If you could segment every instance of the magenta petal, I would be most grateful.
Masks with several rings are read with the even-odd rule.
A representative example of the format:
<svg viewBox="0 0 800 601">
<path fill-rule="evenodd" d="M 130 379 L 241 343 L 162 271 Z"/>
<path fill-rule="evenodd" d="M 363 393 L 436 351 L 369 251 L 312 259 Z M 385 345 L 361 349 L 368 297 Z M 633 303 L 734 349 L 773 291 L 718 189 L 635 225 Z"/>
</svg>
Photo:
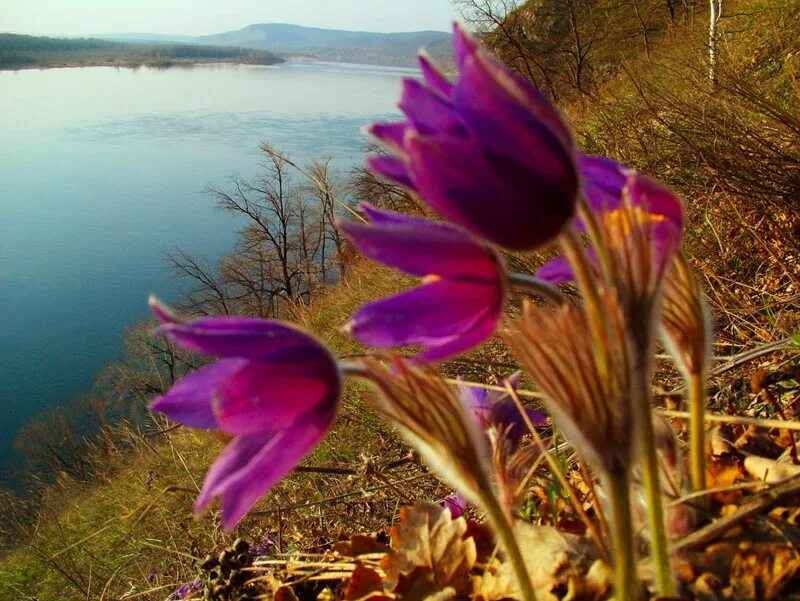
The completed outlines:
<svg viewBox="0 0 800 601">
<path fill-rule="evenodd" d="M 544 264 L 540 269 L 535 272 L 535 277 L 552 284 L 557 284 L 571 282 L 574 280 L 574 273 L 571 265 L 565 256 L 560 256 Z"/>
<path fill-rule="evenodd" d="M 323 438 L 331 425 L 332 414 L 311 417 L 279 433 L 256 436 L 244 436 L 236 438 L 228 445 L 208 471 L 202 491 L 195 504 L 195 510 L 199 512 L 209 504 L 214 497 L 221 496 L 222 521 L 226 529 L 231 530 L 260 498 L 297 465 Z"/>
<path fill-rule="evenodd" d="M 461 68 L 465 60 L 479 49 L 479 45 L 476 39 L 472 37 L 463 25 L 459 23 L 454 23 L 453 32 L 453 39 L 455 56 L 457 65 Z"/>
<path fill-rule="evenodd" d="M 190 427 L 202 429 L 212 429 L 218 427 L 212 408 L 212 402 L 225 382 L 233 376 L 247 364 L 248 360 L 236 359 L 224 359 L 214 364 L 205 366 L 185 376 L 173 385 L 168 392 L 154 400 L 150 405 L 150 409 L 164 414 L 174 421 Z"/>
<path fill-rule="evenodd" d="M 450 102 L 442 96 L 426 87 L 419 81 L 412 79 L 404 79 L 403 84 L 403 90 L 399 106 L 409 119 L 415 129 L 421 133 L 451 133 L 465 135 L 464 127 Z"/>
<path fill-rule="evenodd" d="M 641 207 L 644 211 L 665 217 L 668 223 L 679 235 L 683 225 L 683 206 L 677 196 L 669 189 L 658 182 L 638 172 L 632 170 L 627 173 L 627 187 L 631 202 L 635 206 Z"/>
<path fill-rule="evenodd" d="M 220 429 L 234 435 L 249 435 L 285 429 L 306 415 L 316 412 L 329 412 L 336 404 L 340 387 L 340 378 L 335 362 L 326 351 L 310 346 L 295 351 L 281 358 L 268 361 L 251 361 L 220 387 L 214 409 Z"/>
<path fill-rule="evenodd" d="M 398 150 L 402 150 L 404 136 L 410 125 L 405 122 L 390 123 L 374 124 L 368 127 L 368 133 L 388 147 Z"/>
<path fill-rule="evenodd" d="M 449 97 L 452 90 L 452 84 L 435 66 L 425 54 L 419 55 L 419 62 L 424 81 L 428 87 L 445 97 Z"/>
<path fill-rule="evenodd" d="M 376 173 L 389 180 L 397 183 L 411 190 L 415 190 L 415 185 L 411 179 L 405 161 L 398 157 L 387 155 L 380 155 L 376 156 L 369 156 L 366 161 L 369 168 Z"/>
<path fill-rule="evenodd" d="M 366 224 L 348 221 L 340 222 L 338 227 L 365 257 L 399 269 L 410 275 L 421 277 L 432 274 L 474 281 L 494 282 L 499 280 L 501 267 L 500 258 L 479 240 L 457 227 L 442 223 L 437 223 L 396 213 L 383 212 L 370 207 L 364 210 L 374 222 Z"/>
<path fill-rule="evenodd" d="M 498 306 L 502 306 L 502 290 L 498 287 L 456 283 L 446 280 L 426 284 L 392 297 L 364 305 L 355 314 L 349 324 L 351 334 L 363 343 L 380 348 L 385 348 L 403 345 L 417 345 L 432 347 L 467 333 L 486 318 L 487 310 L 499 316 Z"/>
<path fill-rule="evenodd" d="M 554 238 L 572 217 L 575 208 L 574 197 L 567 203 L 565 194 L 575 194 L 538 178 L 537 174 L 508 161 L 490 164 L 486 155 L 475 144 L 448 136 L 428 136 L 408 135 L 406 144 L 412 177 L 427 204 L 445 218 L 462 226 L 477 235 L 507 248 L 515 250 L 530 250 Z"/>
<path fill-rule="evenodd" d="M 516 82 L 515 77 L 504 66 L 496 65 L 492 59 L 481 52 L 467 59 L 453 91 L 453 101 L 459 115 L 478 142 L 502 156 L 506 156 L 542 173 L 546 173 L 555 181 L 569 177 L 577 189 L 577 179 L 572 138 L 564 121 L 546 97 L 528 82 Z M 498 79 L 516 88 L 509 91 Z"/>
<path fill-rule="evenodd" d="M 264 358 L 297 346 L 318 345 L 315 339 L 295 328 L 285 324 L 253 318 L 239 317 L 209 317 L 186 322 L 173 322 L 162 325 L 157 331 L 167 336 L 186 349 L 203 354 L 221 356 L 251 358 Z"/>
<path fill-rule="evenodd" d="M 579 167 L 583 183 L 583 192 L 591 208 L 595 211 L 610 211 L 619 207 L 622 201 L 622 194 L 627 182 L 626 167 L 618 162 L 603 156 L 595 156 L 578 153 Z"/>
<path fill-rule="evenodd" d="M 452 336 L 438 340 L 436 345 L 431 345 L 429 349 L 419 355 L 419 359 L 427 361 L 442 361 L 462 354 L 488 340 L 496 331 L 500 316 L 496 310 L 486 309 L 483 313 L 474 319 L 468 327 L 459 332 L 455 332 Z"/>
</svg>

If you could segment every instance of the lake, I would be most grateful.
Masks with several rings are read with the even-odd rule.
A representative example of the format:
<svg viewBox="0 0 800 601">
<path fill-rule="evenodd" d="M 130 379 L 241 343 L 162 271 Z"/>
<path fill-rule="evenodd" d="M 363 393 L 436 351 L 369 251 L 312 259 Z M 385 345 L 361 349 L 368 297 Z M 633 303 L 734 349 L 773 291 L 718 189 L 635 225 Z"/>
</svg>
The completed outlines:
<svg viewBox="0 0 800 601">
<path fill-rule="evenodd" d="M 330 154 L 341 173 L 363 160 L 366 140 L 361 130 L 369 122 L 393 117 L 402 79 L 410 70 L 323 63 L 289 63 L 275 67 L 218 64 L 161 70 L 145 68 L 135 70 L 100 67 L 0 72 L 0 391 L 0 468 L 20 428 L 39 412 L 90 390 L 98 369 L 122 356 L 122 335 L 129 324 L 148 315 L 146 300 L 150 292 L 166 299 L 175 298 L 181 286 L 165 268 L 164 252 L 176 247 L 214 259 L 232 247 L 239 221 L 217 210 L 204 189 L 210 184 L 224 187 L 232 172 L 250 178 L 259 170 L 259 141 L 266 140 L 301 161 Z"/>
</svg>

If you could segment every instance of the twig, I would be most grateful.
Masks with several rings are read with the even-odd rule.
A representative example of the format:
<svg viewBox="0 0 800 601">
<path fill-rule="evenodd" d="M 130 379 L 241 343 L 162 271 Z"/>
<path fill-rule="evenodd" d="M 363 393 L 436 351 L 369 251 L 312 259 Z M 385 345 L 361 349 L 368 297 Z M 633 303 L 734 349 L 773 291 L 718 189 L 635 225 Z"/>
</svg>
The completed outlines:
<svg viewBox="0 0 800 601">
<path fill-rule="evenodd" d="M 763 428 L 772 429 L 779 429 L 800 431 L 800 421 L 785 421 L 777 419 L 764 419 L 736 416 L 720 415 L 706 412 L 703 419 L 707 422 L 726 423 L 742 425 L 750 425 Z M 690 419 L 690 412 L 661 409 L 656 409 L 655 412 L 662 416 L 667 417 L 683 419 Z"/>
<path fill-rule="evenodd" d="M 693 549 L 708 544 L 739 524 L 751 518 L 770 510 L 784 501 L 796 501 L 797 496 L 800 492 L 800 474 L 782 483 L 756 494 L 748 499 L 735 513 L 724 517 L 687 536 L 672 546 L 672 553 Z"/>
</svg>

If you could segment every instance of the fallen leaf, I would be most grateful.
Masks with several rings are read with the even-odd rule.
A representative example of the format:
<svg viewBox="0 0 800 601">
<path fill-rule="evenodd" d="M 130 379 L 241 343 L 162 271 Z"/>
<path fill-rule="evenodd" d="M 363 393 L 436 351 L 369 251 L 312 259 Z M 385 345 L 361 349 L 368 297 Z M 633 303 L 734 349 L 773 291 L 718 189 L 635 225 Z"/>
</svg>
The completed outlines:
<svg viewBox="0 0 800 601">
<path fill-rule="evenodd" d="M 800 473 L 800 466 L 794 465 L 789 458 L 782 460 L 771 459 L 754 455 L 745 458 L 744 463 L 744 467 L 747 472 L 754 477 L 769 483 L 774 483 L 781 482 Z"/>
<path fill-rule="evenodd" d="M 382 567 L 391 583 L 396 587 L 401 583 L 401 577 L 406 592 L 420 588 L 427 591 L 422 581 L 419 586 L 408 581 L 412 578 L 431 583 L 439 592 L 449 588 L 459 595 L 467 592 L 470 580 L 469 573 L 476 561 L 476 542 L 470 537 L 466 537 L 467 523 L 463 517 L 452 519 L 450 512 L 437 505 L 426 503 L 419 504 L 401 509 L 399 523 L 391 529 L 391 549 L 383 558 Z"/>
<path fill-rule="evenodd" d="M 736 481 L 740 473 L 740 468 L 738 458 L 728 455 L 710 457 L 707 463 L 707 488 L 711 489 L 716 488 L 723 488 L 732 486 Z M 742 496 L 742 491 L 729 491 L 715 493 L 710 497 L 722 504 L 736 503 Z"/>
<path fill-rule="evenodd" d="M 800 553 L 790 545 L 782 544 L 767 543 L 743 545 L 733 560 L 730 577 L 733 601 L 748 601 L 756 599 L 766 601 L 777 599 L 785 592 L 789 592 L 789 587 L 800 583 L 794 582 L 800 574 Z"/>
<path fill-rule="evenodd" d="M 347 586 L 344 596 L 345 601 L 354 601 L 368 598 L 373 601 L 377 601 L 390 598 L 384 594 L 383 582 L 379 573 L 373 569 L 367 567 L 363 565 L 358 564 L 353 571 Z"/>
</svg>

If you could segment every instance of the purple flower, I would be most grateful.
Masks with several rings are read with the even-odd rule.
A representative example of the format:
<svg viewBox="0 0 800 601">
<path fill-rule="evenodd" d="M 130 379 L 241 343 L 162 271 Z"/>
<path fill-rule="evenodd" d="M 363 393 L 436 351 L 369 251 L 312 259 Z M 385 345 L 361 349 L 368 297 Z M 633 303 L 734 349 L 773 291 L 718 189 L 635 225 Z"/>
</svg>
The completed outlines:
<svg viewBox="0 0 800 601">
<path fill-rule="evenodd" d="M 632 169 L 605 157 L 580 154 L 579 161 L 582 178 L 582 191 L 590 207 L 601 220 L 626 219 L 626 202 L 636 211 L 645 214 L 649 227 L 649 233 L 653 259 L 661 273 L 678 248 L 683 224 L 683 207 L 676 195 L 660 183 Z M 548 262 L 537 271 L 536 277 L 555 284 L 572 281 L 574 277 L 571 266 L 565 257 L 561 256 Z M 584 232 L 584 224 L 576 220 L 576 228 Z M 595 260 L 593 250 L 589 249 L 590 259 Z"/>
<path fill-rule="evenodd" d="M 554 238 L 570 220 L 575 210 L 578 181 L 573 139 L 568 126 L 543 93 L 527 80 L 512 72 L 494 58 L 460 26 L 456 24 L 454 42 L 459 78 L 451 84 L 424 56 L 419 57 L 424 81 L 405 79 L 399 106 L 406 116 L 404 122 L 373 125 L 369 130 L 392 154 L 370 158 L 368 163 L 375 172 L 408 188 L 441 216 L 498 245 L 512 250 L 530 250 L 541 246 Z"/>
<path fill-rule="evenodd" d="M 450 511 L 452 518 L 458 518 L 462 516 L 466 513 L 467 505 L 467 500 L 465 496 L 459 493 L 444 498 L 441 504 L 443 508 Z"/>
<path fill-rule="evenodd" d="M 157 330 L 185 348 L 198 353 L 222 357 L 215 363 L 204 367 L 182 378 L 165 394 L 152 402 L 151 409 L 165 414 L 175 421 L 194 428 L 222 430 L 234 437 L 208 471 L 203 488 L 195 504 L 196 511 L 201 511 L 216 497 L 220 497 L 223 523 L 226 528 L 232 529 L 260 497 L 292 469 L 316 446 L 329 430 L 337 409 L 341 380 L 337 363 L 327 349 L 311 336 L 287 324 L 246 317 L 219 317 L 182 321 L 151 298 L 151 306 L 162 324 Z"/>
<path fill-rule="evenodd" d="M 459 227 L 380 210 L 365 204 L 361 206 L 370 223 L 340 222 L 340 229 L 364 256 L 412 275 L 424 278 L 421 286 L 393 297 L 366 304 L 357 311 L 345 328 L 357 339 L 370 346 L 386 348 L 402 345 L 419 345 L 427 349 L 419 357 L 428 360 L 440 360 L 462 353 L 491 337 L 503 312 L 507 294 L 507 285 L 502 259 L 494 249 Z"/>
<path fill-rule="evenodd" d="M 506 392 L 496 391 L 490 391 L 482 388 L 460 385 L 459 392 L 461 402 L 466 409 L 473 414 L 482 428 L 487 429 L 499 426 L 505 426 L 508 439 L 515 443 L 527 432 L 527 425 L 516 404 Z M 532 409 L 526 409 L 527 418 L 535 425 L 543 425 L 546 421 L 546 417 L 539 412 Z M 522 373 L 518 371 L 508 377 L 509 384 L 516 390 Z"/>
</svg>

